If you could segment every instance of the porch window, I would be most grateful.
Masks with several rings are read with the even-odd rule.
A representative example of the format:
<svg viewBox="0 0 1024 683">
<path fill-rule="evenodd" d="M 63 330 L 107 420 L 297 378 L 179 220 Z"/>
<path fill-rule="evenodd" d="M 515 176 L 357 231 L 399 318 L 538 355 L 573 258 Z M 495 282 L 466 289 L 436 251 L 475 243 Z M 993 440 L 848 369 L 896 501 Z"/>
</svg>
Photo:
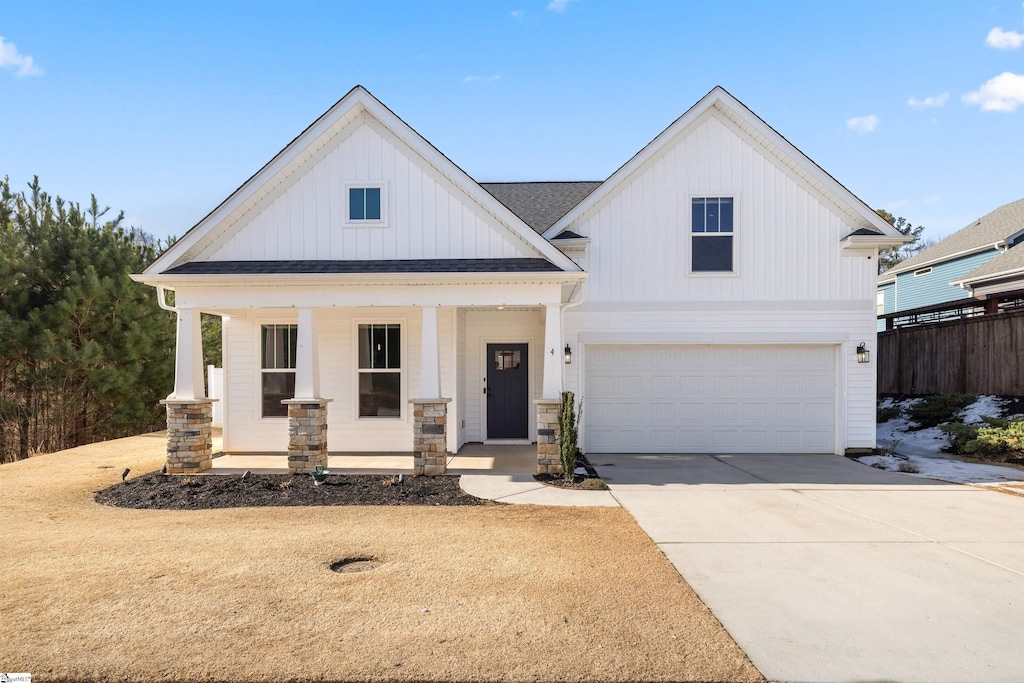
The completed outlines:
<svg viewBox="0 0 1024 683">
<path fill-rule="evenodd" d="M 287 417 L 287 406 L 280 402 L 294 397 L 295 387 L 297 325 L 285 325 L 271 324 L 261 326 L 262 349 L 261 354 L 262 417 Z"/>
<path fill-rule="evenodd" d="M 397 324 L 360 324 L 358 328 L 358 365 L 359 417 L 401 417 L 401 326 Z"/>
</svg>

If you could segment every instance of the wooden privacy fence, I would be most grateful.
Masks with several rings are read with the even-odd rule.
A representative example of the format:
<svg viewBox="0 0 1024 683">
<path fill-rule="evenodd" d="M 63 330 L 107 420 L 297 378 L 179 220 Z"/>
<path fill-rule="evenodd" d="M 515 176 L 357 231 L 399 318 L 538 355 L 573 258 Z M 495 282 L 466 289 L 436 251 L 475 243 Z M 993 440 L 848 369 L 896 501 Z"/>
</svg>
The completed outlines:
<svg viewBox="0 0 1024 683">
<path fill-rule="evenodd" d="M 1024 395 L 1024 310 L 958 319 L 954 321 L 889 330 L 878 333 L 877 348 L 878 393 L 883 394 L 912 394 L 957 393 L 1010 395 Z"/>
</svg>

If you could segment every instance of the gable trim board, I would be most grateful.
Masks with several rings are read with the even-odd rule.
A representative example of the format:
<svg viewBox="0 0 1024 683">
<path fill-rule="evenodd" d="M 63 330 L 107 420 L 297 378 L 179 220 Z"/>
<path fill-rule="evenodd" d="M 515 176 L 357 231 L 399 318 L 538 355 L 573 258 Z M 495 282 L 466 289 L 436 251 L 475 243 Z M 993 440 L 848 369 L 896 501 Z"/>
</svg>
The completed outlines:
<svg viewBox="0 0 1024 683">
<path fill-rule="evenodd" d="M 363 86 L 356 86 L 297 137 L 145 270 L 144 275 L 164 272 L 186 260 L 195 260 L 226 232 L 236 231 L 244 225 L 243 218 L 279 186 L 300 176 L 313 157 L 329 146 L 336 146 L 338 134 L 353 124 L 360 114 L 369 115 L 484 210 L 496 218 L 503 227 L 532 250 L 563 270 L 580 271 L 578 266 L 539 235 L 510 210 L 375 98 Z M 335 134 L 323 140 L 338 123 L 345 123 Z"/>
<path fill-rule="evenodd" d="M 712 90 L 616 171 L 601 185 L 546 231 L 544 235 L 549 239 L 568 229 L 580 218 L 614 192 L 632 175 L 653 159 L 691 126 L 717 108 L 727 120 L 727 125 L 738 129 L 741 134 L 754 140 L 766 153 L 791 171 L 846 215 L 853 218 L 858 226 L 893 240 L 885 243 L 894 246 L 905 243 L 906 237 L 886 222 L 858 198 L 719 85 Z"/>
</svg>

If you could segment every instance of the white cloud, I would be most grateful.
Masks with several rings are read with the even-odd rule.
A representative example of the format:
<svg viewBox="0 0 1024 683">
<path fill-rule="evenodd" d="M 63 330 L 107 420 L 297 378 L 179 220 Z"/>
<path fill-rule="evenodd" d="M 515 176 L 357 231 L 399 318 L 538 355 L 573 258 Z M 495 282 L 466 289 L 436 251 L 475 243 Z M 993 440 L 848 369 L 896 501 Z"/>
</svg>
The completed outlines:
<svg viewBox="0 0 1024 683">
<path fill-rule="evenodd" d="M 949 97 L 948 91 L 941 94 L 934 96 L 929 96 L 919 99 L 915 97 L 911 97 L 907 103 L 911 107 L 920 109 L 925 108 L 939 108 L 945 105 Z"/>
<path fill-rule="evenodd" d="M 547 6 L 546 10 L 560 13 L 564 13 L 569 3 L 577 0 L 550 0 Z"/>
<path fill-rule="evenodd" d="M 521 18 L 525 15 L 523 10 L 513 10 L 508 13 L 512 16 L 517 19 Z"/>
<path fill-rule="evenodd" d="M 983 84 L 978 91 L 965 94 L 962 98 L 965 103 L 979 105 L 982 111 L 991 111 L 1012 112 L 1024 103 L 1024 75 L 1020 75 L 1009 72 L 1004 72 Z"/>
<path fill-rule="evenodd" d="M 991 29 L 986 38 L 986 44 L 991 47 L 998 49 L 1016 49 L 1024 45 L 1024 34 L 1013 30 L 1005 31 L 998 27 Z"/>
<path fill-rule="evenodd" d="M 467 76 L 463 78 L 463 83 L 469 83 L 481 80 L 479 76 Z"/>
<path fill-rule="evenodd" d="M 503 77 L 499 74 L 495 74 L 490 76 L 485 79 L 484 80 L 485 83 L 493 82 L 501 79 Z"/>
<path fill-rule="evenodd" d="M 17 77 L 34 76 L 41 76 L 43 73 L 43 69 L 36 65 L 32 57 L 28 55 L 21 54 L 14 43 L 5 42 L 2 36 L 0 36 L 0 68 L 5 67 L 15 67 Z"/>
<path fill-rule="evenodd" d="M 848 129 L 858 134 L 864 134 L 873 132 L 877 127 L 880 121 L 879 117 L 875 115 L 853 117 L 845 122 Z"/>
<path fill-rule="evenodd" d="M 482 77 L 475 75 L 467 76 L 463 78 L 463 83 L 472 83 L 476 82 L 489 83 L 497 81 L 503 78 L 500 74 L 496 74 L 486 77 Z"/>
</svg>

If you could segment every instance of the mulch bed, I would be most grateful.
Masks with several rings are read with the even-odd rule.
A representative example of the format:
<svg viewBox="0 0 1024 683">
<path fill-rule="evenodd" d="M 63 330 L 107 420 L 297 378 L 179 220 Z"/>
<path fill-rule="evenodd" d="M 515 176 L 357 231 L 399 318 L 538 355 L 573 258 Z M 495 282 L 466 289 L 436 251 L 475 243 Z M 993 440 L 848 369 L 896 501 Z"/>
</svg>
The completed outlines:
<svg viewBox="0 0 1024 683">
<path fill-rule="evenodd" d="M 315 486 L 310 476 L 285 474 L 249 474 L 244 480 L 241 475 L 167 475 L 155 472 L 130 479 L 97 492 L 94 499 L 101 504 L 124 508 L 190 510 L 243 507 L 288 506 L 390 505 L 413 506 L 492 505 L 493 501 L 477 498 L 462 491 L 459 486 L 459 478 L 454 476 L 405 476 L 400 484 L 397 475 L 329 475 L 323 485 Z"/>
<path fill-rule="evenodd" d="M 599 475 L 583 454 L 577 454 L 577 470 L 582 467 L 587 472 L 574 474 L 571 480 L 567 479 L 563 474 L 540 474 L 534 475 L 534 479 L 540 483 L 561 488 L 574 489 L 586 489 L 584 482 L 591 480 L 600 479 Z M 593 490 L 602 490 L 600 489 L 590 489 Z"/>
</svg>

